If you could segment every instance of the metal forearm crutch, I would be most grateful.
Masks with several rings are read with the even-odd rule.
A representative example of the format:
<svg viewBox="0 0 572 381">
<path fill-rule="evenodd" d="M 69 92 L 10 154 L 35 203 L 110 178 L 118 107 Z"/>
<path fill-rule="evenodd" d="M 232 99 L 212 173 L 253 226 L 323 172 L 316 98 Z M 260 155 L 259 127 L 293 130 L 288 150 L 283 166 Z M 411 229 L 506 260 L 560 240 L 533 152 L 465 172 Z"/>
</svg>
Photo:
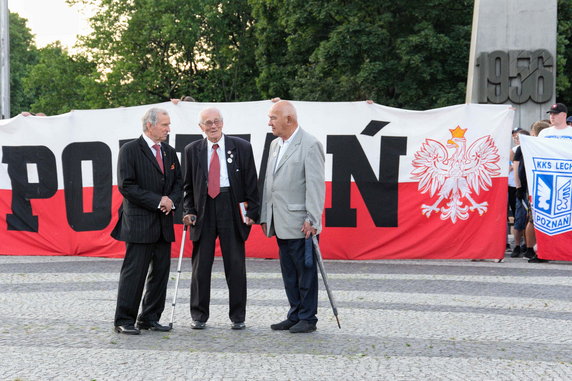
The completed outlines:
<svg viewBox="0 0 572 381">
<path fill-rule="evenodd" d="M 182 238 L 180 248 L 180 252 L 178 261 L 176 281 L 174 294 L 172 304 L 172 308 L 169 326 L 171 328 L 173 327 L 174 317 L 177 295 L 179 283 L 183 256 L 185 243 L 186 233 L 188 226 L 184 225 L 182 234 Z"/>
</svg>

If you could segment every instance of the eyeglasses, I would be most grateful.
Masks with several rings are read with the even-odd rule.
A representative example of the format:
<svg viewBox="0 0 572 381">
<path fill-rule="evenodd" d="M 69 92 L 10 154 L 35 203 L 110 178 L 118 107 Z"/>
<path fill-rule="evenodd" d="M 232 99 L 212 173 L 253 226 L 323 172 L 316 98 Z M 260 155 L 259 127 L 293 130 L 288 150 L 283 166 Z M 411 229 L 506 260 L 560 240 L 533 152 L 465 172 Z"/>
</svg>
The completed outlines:
<svg viewBox="0 0 572 381">
<path fill-rule="evenodd" d="M 216 119 L 212 120 L 208 120 L 204 122 L 200 123 L 208 127 L 212 127 L 213 125 L 220 126 L 222 123 L 222 119 Z"/>
</svg>

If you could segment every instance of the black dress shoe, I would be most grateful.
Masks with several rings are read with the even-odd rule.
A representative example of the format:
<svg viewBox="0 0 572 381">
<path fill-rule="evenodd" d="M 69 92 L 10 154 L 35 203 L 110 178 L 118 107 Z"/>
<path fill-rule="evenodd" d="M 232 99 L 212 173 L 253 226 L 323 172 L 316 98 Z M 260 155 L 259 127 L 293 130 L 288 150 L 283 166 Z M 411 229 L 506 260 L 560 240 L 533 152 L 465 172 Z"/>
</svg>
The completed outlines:
<svg viewBox="0 0 572 381">
<path fill-rule="evenodd" d="M 242 330 L 246 328 L 245 323 L 243 322 L 233 322 L 231 326 L 231 329 L 236 330 Z"/>
<path fill-rule="evenodd" d="M 542 259 L 541 259 L 536 256 L 528 260 L 528 263 L 546 263 L 550 261 Z"/>
<path fill-rule="evenodd" d="M 155 321 L 152 322 L 137 322 L 137 328 L 138 328 L 142 330 L 148 330 L 166 332 L 170 331 L 173 327 L 169 326 L 162 325 Z"/>
<path fill-rule="evenodd" d="M 194 320 L 191 325 L 191 328 L 194 329 L 205 329 L 206 327 L 206 322 L 203 322 Z"/>
<path fill-rule="evenodd" d="M 533 248 L 527 248 L 526 252 L 524 253 L 524 257 L 529 258 L 527 259 L 531 259 L 537 256 Z"/>
<path fill-rule="evenodd" d="M 135 327 L 135 326 L 131 324 L 129 325 L 125 325 L 115 326 L 115 331 L 118 333 L 129 335 L 138 335 L 140 334 L 140 330 Z"/>
<path fill-rule="evenodd" d="M 294 333 L 305 333 L 312 332 L 316 330 L 316 325 L 315 323 L 311 323 L 305 320 L 301 320 L 289 329 L 289 332 Z"/>
<path fill-rule="evenodd" d="M 288 330 L 297 323 L 288 319 L 285 320 L 279 323 L 273 324 L 270 326 L 272 330 Z"/>
</svg>

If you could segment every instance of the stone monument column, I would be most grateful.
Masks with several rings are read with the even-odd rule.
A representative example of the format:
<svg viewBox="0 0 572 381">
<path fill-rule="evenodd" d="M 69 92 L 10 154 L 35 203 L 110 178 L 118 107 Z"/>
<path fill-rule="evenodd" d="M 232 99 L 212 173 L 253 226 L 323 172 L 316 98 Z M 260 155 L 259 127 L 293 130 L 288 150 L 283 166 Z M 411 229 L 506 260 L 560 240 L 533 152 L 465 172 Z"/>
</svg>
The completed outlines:
<svg viewBox="0 0 572 381">
<path fill-rule="evenodd" d="M 557 0 L 475 0 L 475 12 L 473 20 L 473 35 L 471 46 L 467 92 L 467 103 L 511 104 L 516 108 L 514 126 L 528 129 L 533 122 L 547 118 L 546 112 L 555 101 L 556 65 L 557 13 Z"/>
</svg>

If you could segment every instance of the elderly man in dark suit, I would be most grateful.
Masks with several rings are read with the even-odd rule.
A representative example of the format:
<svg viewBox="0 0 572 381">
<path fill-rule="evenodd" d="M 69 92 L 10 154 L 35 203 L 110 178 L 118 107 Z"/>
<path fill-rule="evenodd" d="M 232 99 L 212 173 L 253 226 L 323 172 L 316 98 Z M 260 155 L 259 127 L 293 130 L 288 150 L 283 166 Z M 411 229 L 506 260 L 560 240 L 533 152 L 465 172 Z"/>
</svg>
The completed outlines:
<svg viewBox="0 0 572 381">
<path fill-rule="evenodd" d="M 147 329 L 159 331 L 167 331 L 171 328 L 158 323 L 164 309 L 170 264 L 171 242 L 175 241 L 173 223 L 175 206 L 182 199 L 182 179 L 180 165 L 174 149 L 166 143 L 170 128 L 170 117 L 164 109 L 152 108 L 146 112 L 143 118 L 143 133 L 141 137 L 122 146 L 118 158 L 118 188 L 124 199 L 119 214 L 119 220 L 111 235 L 116 239 L 126 242 L 126 252 L 120 275 L 115 321 L 115 329 L 118 333 L 135 335 L 140 333 L 140 329 Z M 144 288 L 146 289 L 141 309 L 141 313 L 137 316 Z"/>
<path fill-rule="evenodd" d="M 214 257 L 215 241 L 218 235 L 222 253 L 226 280 L 229 291 L 229 317 L 232 322 L 231 329 L 245 329 L 246 296 L 245 242 L 250 232 L 251 226 L 259 217 L 259 199 L 257 187 L 257 176 L 251 144 L 244 139 L 223 135 L 223 119 L 219 110 L 215 108 L 206 108 L 199 114 L 199 126 L 207 138 L 192 143 L 185 147 L 184 196 L 183 222 L 191 227 L 190 238 L 193 242 L 191 291 L 191 305 L 192 329 L 205 329 L 209 314 L 211 274 Z M 240 213 L 243 206 L 244 214 Z"/>
</svg>

